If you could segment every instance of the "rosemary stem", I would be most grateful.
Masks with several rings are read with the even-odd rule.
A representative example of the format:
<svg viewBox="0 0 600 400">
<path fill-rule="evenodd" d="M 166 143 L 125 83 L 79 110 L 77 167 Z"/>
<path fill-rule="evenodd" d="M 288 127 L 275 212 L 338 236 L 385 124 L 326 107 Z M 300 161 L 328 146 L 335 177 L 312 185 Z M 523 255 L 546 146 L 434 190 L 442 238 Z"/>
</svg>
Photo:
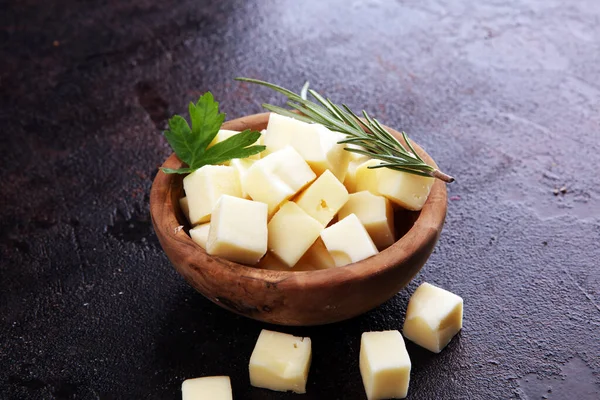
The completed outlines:
<svg viewBox="0 0 600 400">
<path fill-rule="evenodd" d="M 434 169 L 436 170 L 432 171 L 432 175 L 433 177 L 441 180 L 447 183 L 451 183 L 455 181 L 455 179 L 451 176 L 437 169 Z"/>
</svg>

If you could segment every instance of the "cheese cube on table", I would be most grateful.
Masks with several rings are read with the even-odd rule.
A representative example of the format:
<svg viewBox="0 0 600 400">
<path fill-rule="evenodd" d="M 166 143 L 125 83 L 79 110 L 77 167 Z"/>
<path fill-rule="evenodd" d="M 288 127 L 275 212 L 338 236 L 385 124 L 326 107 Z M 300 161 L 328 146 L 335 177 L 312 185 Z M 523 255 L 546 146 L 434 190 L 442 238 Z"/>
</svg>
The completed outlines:
<svg viewBox="0 0 600 400">
<path fill-rule="evenodd" d="M 241 197 L 250 199 L 250 197 L 246 189 L 246 178 L 249 168 L 255 163 L 255 159 L 246 158 L 244 159 L 234 159 L 230 160 L 229 165 L 234 168 L 237 172 L 240 180 L 241 188 Z"/>
<path fill-rule="evenodd" d="M 207 253 L 225 258 L 231 261 L 252 265 L 256 264 L 266 252 L 268 239 L 267 228 L 267 208 L 266 204 L 236 197 L 223 195 L 218 201 L 214 209 L 206 246 Z"/>
<path fill-rule="evenodd" d="M 398 330 L 393 331 L 371 332 L 364 332 L 361 337 L 360 360 L 360 371 L 368 400 L 385 399 L 401 399 L 407 396 L 410 378 L 411 362 L 402 336 Z"/>
<path fill-rule="evenodd" d="M 185 380 L 182 385 L 182 400 L 233 400 L 230 378 L 227 376 L 212 376 L 210 377 L 203 377 Z"/>
<path fill-rule="evenodd" d="M 270 389 L 277 391 L 292 391 L 296 393 L 306 393 L 306 386 L 311 360 L 311 340 L 307 337 L 296 337 L 291 335 L 262 329 L 250 359 L 249 368 L 250 381 L 252 386 Z"/>
<path fill-rule="evenodd" d="M 190 218 L 189 217 L 189 206 L 187 197 L 183 197 L 179 199 L 179 204 L 182 211 L 182 212 L 189 223 Z"/>
<path fill-rule="evenodd" d="M 204 223 L 193 228 L 189 230 L 190 237 L 194 242 L 204 249 L 206 249 L 210 227 L 210 223 Z"/>
<path fill-rule="evenodd" d="M 422 283 L 411 297 L 407 308 L 403 331 L 405 337 L 415 343 L 435 353 L 439 353 L 462 328 L 463 310 L 463 299 L 448 291 L 427 283 Z"/>
<path fill-rule="evenodd" d="M 396 171 L 385 167 L 381 168 L 371 169 L 367 167 L 379 165 L 382 162 L 378 160 L 369 160 L 358 167 L 356 171 L 356 191 L 362 191 L 367 190 L 376 195 L 382 195 L 398 205 L 408 210 L 418 211 L 422 208 L 427 199 L 434 181 L 433 177 L 425 177 L 400 171 Z"/>
<path fill-rule="evenodd" d="M 218 143 L 222 142 L 231 137 L 240 133 L 239 131 L 227 130 L 219 130 L 219 131 L 213 140 L 208 147 L 209 148 L 213 146 Z M 247 159 L 257 160 L 261 158 L 261 152 L 248 157 Z M 262 140 L 261 141 L 262 135 L 253 145 L 260 145 Z M 225 162 L 224 165 L 230 165 L 230 162 Z"/>
<path fill-rule="evenodd" d="M 295 201 L 304 211 L 317 220 L 324 226 L 328 224 L 342 207 L 348 199 L 348 192 L 344 185 L 329 171 L 326 171 L 318 178 L 305 190 L 301 193 Z"/>
<path fill-rule="evenodd" d="M 272 218 L 268 224 L 268 246 L 269 250 L 289 267 L 293 267 L 298 261 L 313 244 L 319 236 L 323 228 L 321 224 L 307 213 L 294 202 L 286 202 Z"/>
<path fill-rule="evenodd" d="M 191 173 L 183 179 L 183 184 L 188 202 L 190 223 L 194 225 L 210 221 L 213 209 L 221 195 L 228 195 L 237 197 L 241 197 L 242 193 L 239 178 L 237 172 L 233 167 L 216 165 L 206 165 Z"/>
<path fill-rule="evenodd" d="M 257 161 L 248 169 L 244 182 L 244 188 L 253 200 L 268 204 L 269 217 L 272 216 L 283 202 L 289 199 L 303 189 L 317 177 L 304 160 L 295 149 L 289 146 L 268 155 Z"/>
<path fill-rule="evenodd" d="M 348 165 L 346 174 L 344 182 L 343 182 L 349 193 L 353 193 L 356 192 L 356 172 L 359 166 L 369 160 L 369 157 L 362 155 L 361 156 L 351 160 Z M 355 152 L 350 154 L 356 154 Z"/>
<path fill-rule="evenodd" d="M 363 260 L 378 253 L 377 248 L 363 225 L 355 214 L 351 214 L 336 223 L 325 229 L 321 232 L 321 237 L 329 253 L 332 257 L 336 266 L 342 266 Z"/>
<path fill-rule="evenodd" d="M 345 145 L 336 143 L 345 139 L 345 135 L 338 132 L 333 132 L 321 124 L 309 124 L 292 118 L 271 113 L 265 134 L 263 144 L 267 146 L 266 152 L 273 152 L 288 146 L 294 147 L 315 172 L 319 175 L 329 169 L 339 180 L 343 182 L 350 157 L 349 151 L 344 150 Z"/>
<path fill-rule="evenodd" d="M 388 247 L 394 243 L 395 239 L 394 215 L 392 206 L 389 200 L 382 196 L 377 196 L 367 191 L 350 194 L 349 199 L 339 212 L 338 217 L 342 219 L 351 214 L 355 214 L 366 229 L 374 243 L 380 251 Z"/>
</svg>

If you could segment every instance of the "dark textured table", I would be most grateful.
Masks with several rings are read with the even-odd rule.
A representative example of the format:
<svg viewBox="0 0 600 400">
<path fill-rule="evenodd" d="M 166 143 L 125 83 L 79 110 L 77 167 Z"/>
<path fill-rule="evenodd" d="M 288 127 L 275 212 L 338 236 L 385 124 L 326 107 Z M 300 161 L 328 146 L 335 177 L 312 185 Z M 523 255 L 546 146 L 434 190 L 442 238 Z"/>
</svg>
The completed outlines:
<svg viewBox="0 0 600 400">
<path fill-rule="evenodd" d="M 361 332 L 401 328 L 408 298 L 420 282 L 429 281 L 465 297 L 465 328 L 439 356 L 407 344 L 413 364 L 409 399 L 600 399 L 600 102 L 600 2 L 593 0 L 458 0 L 250 2 L 216 1 L 19 1 L 0 2 L 0 154 L 2 161 L 0 217 L 0 399 L 177 399 L 184 378 L 220 374 L 230 374 L 236 399 L 365 399 L 357 363 Z M 225 312 L 195 292 L 171 267 L 155 237 L 148 214 L 148 191 L 158 167 L 170 152 L 161 132 L 169 115 L 185 112 L 187 103 L 210 89 L 230 118 L 260 111 L 262 101 L 282 102 L 270 91 L 233 82 L 236 75 L 270 80 L 298 90 L 306 79 L 335 100 L 346 102 L 355 109 L 366 108 L 390 126 L 404 129 L 458 180 L 449 186 L 448 220 L 435 252 L 411 285 L 381 307 L 353 320 L 328 326 L 305 328 L 275 328 Z M 283 394 L 249 387 L 248 359 L 261 327 L 311 336 L 314 356 L 306 395 Z"/>
</svg>

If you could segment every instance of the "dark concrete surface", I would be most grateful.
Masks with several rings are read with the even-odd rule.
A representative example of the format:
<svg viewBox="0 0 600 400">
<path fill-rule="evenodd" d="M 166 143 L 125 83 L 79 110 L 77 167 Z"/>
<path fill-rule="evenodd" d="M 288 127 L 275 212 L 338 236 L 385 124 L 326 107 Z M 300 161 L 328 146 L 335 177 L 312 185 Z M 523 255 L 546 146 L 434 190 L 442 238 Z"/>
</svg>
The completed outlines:
<svg viewBox="0 0 600 400">
<path fill-rule="evenodd" d="M 429 281 L 465 297 L 464 329 L 439 356 L 408 345 L 413 364 L 409 399 L 600 399 L 600 200 L 600 2 L 593 0 L 457 0 L 250 2 L 216 1 L 18 1 L 0 1 L 0 157 L 3 161 L 0 206 L 0 399 L 178 399 L 182 379 L 205 375 L 230 374 L 236 399 L 364 399 L 357 358 L 362 331 L 401 328 L 408 298 L 420 282 Z M 185 112 L 186 104 L 211 89 L 230 119 L 259 111 L 263 101 L 280 102 L 271 92 L 232 81 L 239 75 L 265 79 L 299 89 L 306 79 L 332 98 L 372 112 L 386 124 L 405 130 L 458 180 L 450 186 L 448 220 L 435 253 L 412 284 L 383 306 L 355 319 L 326 327 L 277 329 L 312 337 L 314 356 L 306 396 L 276 393 L 250 387 L 246 365 L 260 329 L 268 326 L 225 312 L 193 291 L 170 266 L 153 233 L 148 214 L 148 192 L 157 167 L 171 153 L 160 131 L 168 115 Z"/>
</svg>

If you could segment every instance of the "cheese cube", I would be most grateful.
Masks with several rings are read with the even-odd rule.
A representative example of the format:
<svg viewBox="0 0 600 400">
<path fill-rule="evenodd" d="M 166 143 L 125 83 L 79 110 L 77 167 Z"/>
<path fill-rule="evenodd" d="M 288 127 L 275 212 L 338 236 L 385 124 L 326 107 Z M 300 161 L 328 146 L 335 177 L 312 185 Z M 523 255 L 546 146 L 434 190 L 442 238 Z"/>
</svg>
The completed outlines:
<svg viewBox="0 0 600 400">
<path fill-rule="evenodd" d="M 369 157 L 362 155 L 361 156 L 353 159 L 348 163 L 347 171 L 344 182 L 343 182 L 349 193 L 353 193 L 356 192 L 356 172 L 359 166 L 369 160 Z M 350 154 L 356 154 L 355 152 Z"/>
<path fill-rule="evenodd" d="M 190 238 L 201 247 L 206 250 L 206 246 L 207 244 L 210 226 L 210 223 L 204 223 L 193 228 L 189 230 Z"/>
<path fill-rule="evenodd" d="M 248 170 L 246 175 L 244 188 L 253 200 L 262 202 L 268 205 L 269 217 L 273 215 L 284 201 L 289 199 L 304 188 L 317 177 L 304 160 L 295 149 L 289 146 L 272 153 L 255 162 Z"/>
<path fill-rule="evenodd" d="M 349 152 L 349 158 L 350 162 L 355 161 L 361 159 L 368 159 L 369 157 L 363 154 L 358 153 L 354 152 Z M 366 150 L 361 146 L 351 143 L 345 143 L 345 148 L 357 149 L 362 150 Z"/>
<path fill-rule="evenodd" d="M 267 147 L 267 152 L 273 152 L 288 146 L 293 146 L 318 175 L 329 169 L 339 180 L 343 182 L 350 157 L 349 153 L 344 150 L 344 145 L 337 142 L 345 139 L 345 135 L 338 132 L 333 132 L 321 124 L 310 124 L 291 118 L 271 113 L 264 138 L 264 143 Z"/>
<path fill-rule="evenodd" d="M 383 167 L 384 168 L 368 169 L 369 166 L 379 165 L 382 162 L 378 160 L 369 160 L 358 167 L 356 171 L 356 191 L 362 191 L 367 190 L 377 195 L 383 195 L 393 202 L 406 209 L 416 211 L 421 210 L 428 197 L 432 186 L 434 182 L 434 178 L 420 176 Z"/>
<path fill-rule="evenodd" d="M 250 381 L 252 386 L 270 389 L 277 391 L 292 391 L 296 393 L 306 393 L 306 386 L 311 360 L 311 340 L 307 337 L 296 337 L 291 335 L 262 329 L 250 359 L 249 368 Z"/>
<path fill-rule="evenodd" d="M 415 343 L 435 353 L 439 353 L 462 328 L 463 310 L 463 299 L 457 295 L 428 283 L 422 283 L 411 297 L 407 308 L 403 331 L 405 337 Z"/>
<path fill-rule="evenodd" d="M 179 199 L 179 204 L 182 211 L 182 212 L 189 223 L 189 206 L 187 197 L 183 197 Z"/>
<path fill-rule="evenodd" d="M 253 165 L 256 160 L 249 158 L 243 159 L 234 159 L 230 160 L 229 165 L 236 169 L 240 180 L 241 188 L 241 197 L 245 198 L 250 199 L 250 197 L 246 189 L 246 178 L 249 168 Z"/>
<path fill-rule="evenodd" d="M 186 176 L 183 180 L 183 186 L 188 200 L 190 224 L 194 225 L 209 221 L 214 207 L 220 196 L 225 194 L 232 196 L 241 197 L 242 193 L 239 178 L 236 171 L 233 167 L 214 165 L 206 165 Z"/>
<path fill-rule="evenodd" d="M 293 270 L 300 271 L 308 271 L 332 268 L 335 267 L 335 263 L 331 255 L 330 255 L 321 238 L 319 237 L 311 247 L 306 252 L 293 268 Z"/>
<path fill-rule="evenodd" d="M 342 266 L 363 260 L 378 253 L 378 250 L 363 225 L 355 214 L 350 214 L 343 219 L 321 231 L 321 237 L 336 266 Z"/>
<path fill-rule="evenodd" d="M 268 225 L 268 246 L 269 250 L 289 267 L 294 266 L 298 261 L 313 244 L 318 237 L 323 227 L 320 223 L 308 214 L 294 202 L 286 202 L 272 218 Z"/>
<path fill-rule="evenodd" d="M 219 130 L 213 141 L 209 144 L 208 149 L 216 144 L 224 141 L 235 135 L 240 133 L 239 131 L 227 130 Z M 260 153 L 247 157 L 247 159 L 252 159 L 257 160 L 261 158 L 261 153 Z M 263 143 L 260 137 L 253 145 L 259 145 Z M 224 165 L 230 165 L 230 161 L 224 163 Z"/>
<path fill-rule="evenodd" d="M 304 211 L 317 220 L 324 226 L 328 224 L 342 207 L 348 199 L 348 192 L 344 185 L 328 170 L 318 178 L 303 192 L 299 196 L 295 201 Z"/>
<path fill-rule="evenodd" d="M 207 254 L 223 257 L 231 261 L 252 265 L 257 263 L 267 251 L 267 204 L 226 195 L 222 195 L 218 201 L 213 212 L 206 248 Z"/>
<path fill-rule="evenodd" d="M 360 353 L 360 371 L 368 400 L 383 399 L 401 399 L 407 396 L 410 377 L 411 363 L 402 335 L 396 330 L 377 332 L 366 332 L 362 334 Z"/>
<path fill-rule="evenodd" d="M 270 252 L 265 255 L 256 266 L 261 269 L 283 271 L 292 271 L 296 272 L 305 271 L 313 271 L 335 267 L 333 259 L 327 250 L 324 244 L 319 237 L 315 242 L 306 252 L 296 264 L 291 268 L 286 264 Z"/>
<path fill-rule="evenodd" d="M 393 244 L 395 240 L 394 227 L 394 216 L 393 209 L 389 200 L 384 197 L 374 195 L 367 191 L 350 194 L 349 199 L 339 212 L 338 217 L 342 219 L 351 214 L 355 214 L 366 229 L 374 243 L 380 251 L 388 247 Z"/>
<path fill-rule="evenodd" d="M 185 380 L 182 384 L 182 400 L 233 400 L 230 378 L 227 376 L 212 376 L 210 377 L 203 377 Z"/>
</svg>

